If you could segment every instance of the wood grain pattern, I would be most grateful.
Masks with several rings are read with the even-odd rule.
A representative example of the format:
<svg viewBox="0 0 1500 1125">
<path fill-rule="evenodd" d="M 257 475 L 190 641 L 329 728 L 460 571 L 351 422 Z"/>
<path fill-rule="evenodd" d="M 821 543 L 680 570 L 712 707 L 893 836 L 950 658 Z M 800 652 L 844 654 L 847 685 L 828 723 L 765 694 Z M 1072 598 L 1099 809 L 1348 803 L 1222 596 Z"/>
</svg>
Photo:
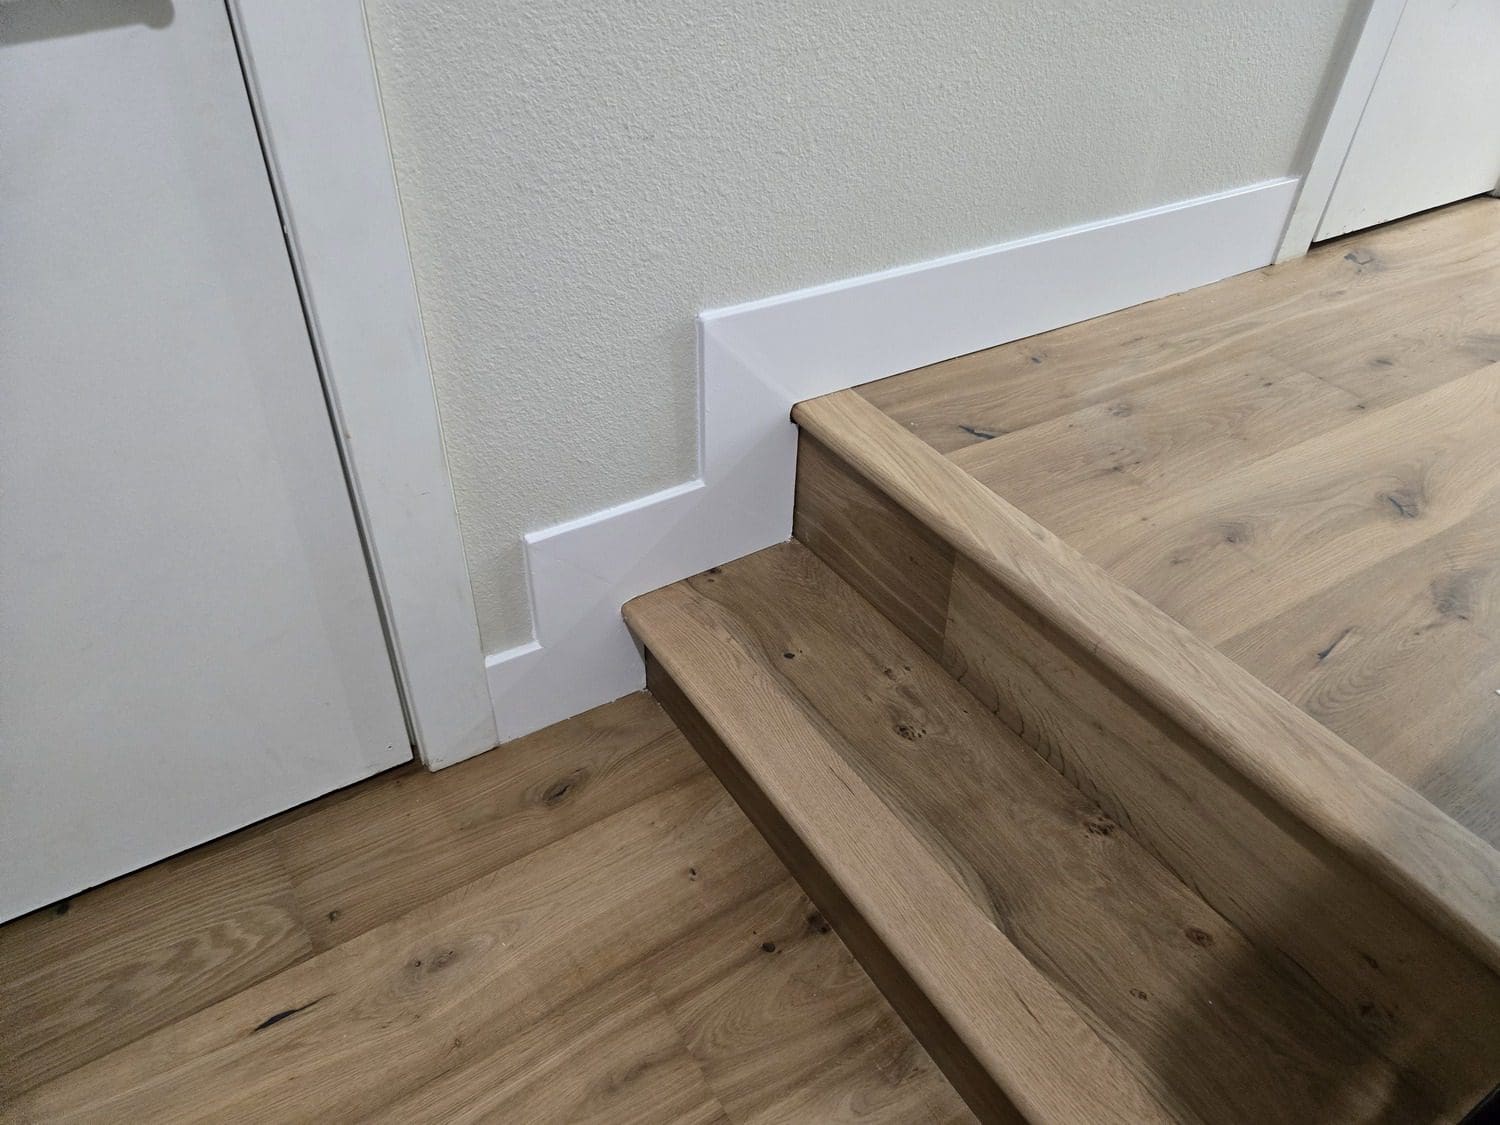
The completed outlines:
<svg viewBox="0 0 1500 1125">
<path fill-rule="evenodd" d="M 107 885 L 0 928 L 0 953 L 11 967 L 0 988 L 0 1094 L 10 1096 L 83 1064 L 401 914 L 451 889 L 698 773 L 700 766 L 665 715 L 643 693 L 508 745 L 503 756 L 490 756 L 435 774 L 403 768 Z"/>
<path fill-rule="evenodd" d="M 836 732 L 839 751 L 914 836 L 943 864 L 954 884 L 1072 1001 L 1087 1021 L 1180 1116 L 1210 1120 L 1367 1120 L 1383 1115 L 1427 1121 L 1442 1114 L 1429 1092 L 1390 1063 L 1347 1023 L 1330 1015 L 1319 990 L 1309 991 L 1302 974 L 1264 955 L 1009 731 L 973 706 L 974 700 L 906 635 L 864 602 L 806 549 L 794 544 L 767 550 L 682 584 L 734 624 L 737 639 L 820 722 Z M 988 969 L 978 964 L 968 969 L 976 989 Z"/>
<path fill-rule="evenodd" d="M 415 772 L 382 786 L 358 787 L 317 814 L 277 825 L 274 833 L 316 949 L 329 949 L 475 878 L 695 776 L 701 768 L 667 717 L 642 693 L 507 744 L 498 763 L 485 755 L 436 773 Z"/>
<path fill-rule="evenodd" d="M 1244 779 L 1438 927 L 1450 934 L 1492 971 L 1500 966 L 1500 861 L 1493 849 L 1144 599 L 1117 583 L 1061 540 L 915 438 L 852 391 L 798 405 L 795 420 L 1025 605 Z"/>
<path fill-rule="evenodd" d="M 1186 487 L 1327 430 L 1330 416 L 1355 413 L 1362 408 L 1359 398 L 1308 374 L 1253 356 L 1187 373 L 1169 382 L 1154 382 L 1141 389 L 952 453 L 951 460 L 1066 540 L 1069 528 L 1084 526 L 1097 533 L 1093 523 L 1109 515 L 1111 528 L 1129 523 L 1145 502 L 1174 488 Z"/>
<path fill-rule="evenodd" d="M 611 977 L 535 1022 L 492 1051 L 440 1072 L 437 1077 L 371 1114 L 366 1120 L 400 1123 L 417 1122 L 544 1121 L 596 1123 L 672 1121 L 686 1125 L 715 1125 L 731 1121 L 683 1044 L 656 995 L 631 971 Z"/>
<path fill-rule="evenodd" d="M 126 1015 L 100 1002 L 114 1050 L 0 1104 L 2 1120 L 463 1120 L 724 1122 L 794 1120 L 796 1105 L 830 1106 L 829 1120 L 906 1122 L 920 1105 L 934 1122 L 970 1120 L 962 1104 L 833 934 L 809 935 L 807 952 L 784 960 L 762 953 L 760 933 L 778 933 L 813 910 L 654 702 L 640 694 L 439 774 L 382 778 L 194 854 L 257 910 L 279 902 L 299 939 L 290 952 L 302 962 L 122 1046 Z M 212 930 L 237 917 L 191 882 L 150 878 L 169 863 L 82 897 L 59 922 L 78 917 L 81 959 L 91 919 L 118 948 L 106 999 L 148 996 L 154 986 L 185 987 L 189 960 L 226 988 L 232 978 L 183 941 L 172 907 Z M 22 1010 L 36 1019 L 81 979 L 45 931 L 15 924 L 0 930 L 12 956 L 62 968 L 16 978 Z M 331 947 L 314 956 L 274 844 L 280 831 L 290 830 L 309 858 L 322 838 L 341 881 L 313 879 L 303 894 Z M 75 1058 L 90 1029 L 71 1016 L 40 1057 Z M 769 992 L 810 1031 L 794 1038 L 764 1005 Z M 224 857 L 243 854 L 281 873 L 270 885 Z M 409 829 L 416 845 L 402 854 L 381 843 Z M 736 1046 L 725 1048 L 722 1028 L 736 1028 Z M 362 930 L 341 939 L 341 924 Z"/>
<path fill-rule="evenodd" d="M 24 1095 L 16 1107 L 22 1117 L 139 1120 L 360 1117 L 406 1096 L 433 1077 L 501 1049 L 507 1038 L 542 1020 L 576 989 L 585 989 L 630 965 L 640 947 L 671 936 L 777 875 L 748 825 L 724 831 L 738 817 L 716 783 L 706 777 L 634 806 L 611 819 L 610 831 L 563 839 L 442 898 Z M 641 900 L 654 900 L 669 922 L 640 911 Z"/>
<path fill-rule="evenodd" d="M 1219 644 L 1221 650 L 1493 844 L 1500 839 L 1500 697 L 1496 697 L 1500 665 L 1500 498 L 1493 498 L 1471 516 L 1366 569 L 1359 578 L 1316 589 L 1280 613 L 1261 615 Z"/>
<path fill-rule="evenodd" d="M 856 474 L 804 432 L 799 438 L 793 532 L 796 539 L 810 546 L 824 561 L 932 655 L 941 655 L 953 554 L 951 548 L 879 493 L 862 486 Z"/>
<path fill-rule="evenodd" d="M 845 1122 L 877 1119 L 928 1125 L 973 1120 L 949 1085 L 865 976 L 827 920 L 791 878 L 719 916 L 652 956 L 644 965 L 657 994 L 725 1109 L 735 1121 Z"/>
<path fill-rule="evenodd" d="M 1455 1115 L 1473 1103 L 1500 1063 L 1500 980 L 1365 877 L 1323 841 L 1220 764 L 1214 755 L 965 560 L 956 568 L 945 664 L 977 699 L 1159 856 L 1264 950 L 1273 951 L 1292 972 L 1315 980 L 1346 1023 L 1381 1053 L 1442 1091 L 1439 1097 Z"/>
<path fill-rule="evenodd" d="M 752 639 L 743 636 L 733 617 L 679 583 L 626 604 L 627 621 L 717 738 L 730 746 L 747 785 L 784 821 L 815 867 L 823 871 L 940 1016 L 953 1045 L 946 1061 L 963 1065 L 962 1072 L 950 1075 L 986 1119 L 1140 1121 L 1173 1119 L 1154 1091 L 1107 1045 L 1038 969 L 1011 943 L 953 878 L 950 867 L 941 861 L 869 787 L 840 751 L 838 738 L 781 687 Z M 995 1092 L 984 1095 L 982 1076 L 988 1076 Z M 906 992 L 899 982 L 893 996 L 896 1000 Z"/>
<path fill-rule="evenodd" d="M 647 687 L 669 712 L 758 829 L 850 949 L 966 1103 L 984 1122 L 1019 1120 L 1011 1098 L 977 1060 L 906 963 L 893 952 L 873 924 L 846 893 L 777 805 L 762 791 L 734 748 L 727 744 L 674 679 L 647 650 Z"/>
<path fill-rule="evenodd" d="M 1493 846 L 1500 844 L 1500 761 L 1494 751 L 1500 684 L 1500 626 L 1484 593 L 1486 567 L 1462 546 L 1500 518 L 1500 463 L 1493 453 L 1500 413 L 1500 202 L 1475 199 L 1318 248 L 1298 267 L 1283 266 L 873 385 L 865 393 L 983 483 L 1285 696 Z M 990 440 L 951 440 L 955 410 Z M 1403 602 L 1401 616 L 1383 616 L 1389 597 Z"/>
<path fill-rule="evenodd" d="M 1305 258 L 868 385 L 861 392 L 909 431 L 944 453 L 1020 430 L 1181 375 L 1236 362 L 1249 352 L 1266 357 L 1274 368 L 1307 371 L 1362 397 L 1370 409 L 1383 406 L 1500 359 L 1500 332 L 1495 301 L 1500 234 L 1495 201 L 1482 198 L 1318 247 Z"/>
<path fill-rule="evenodd" d="M 1056 534 L 1213 645 L 1252 622 L 1369 571 L 1377 571 L 1384 560 L 1488 508 L 1500 485 L 1500 461 L 1493 441 L 1500 432 L 1500 367 L 1497 363 L 1429 392 L 1190 488 L 1165 489 L 1127 512 L 1100 511 Z"/>
<path fill-rule="evenodd" d="M 273 843 L 253 830 L 230 848 L 201 848 L 0 927 L 0 1105 L 25 1090 L 83 1064 L 153 1030 L 222 999 L 308 957 L 313 949 L 288 877 Z"/>
</svg>

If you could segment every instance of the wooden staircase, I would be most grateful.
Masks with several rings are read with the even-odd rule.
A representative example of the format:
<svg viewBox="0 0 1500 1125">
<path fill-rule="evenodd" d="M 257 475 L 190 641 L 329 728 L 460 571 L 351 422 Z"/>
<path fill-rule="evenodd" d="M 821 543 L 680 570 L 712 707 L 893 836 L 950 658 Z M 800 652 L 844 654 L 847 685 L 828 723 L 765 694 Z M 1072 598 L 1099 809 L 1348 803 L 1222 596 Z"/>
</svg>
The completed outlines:
<svg viewBox="0 0 1500 1125">
<path fill-rule="evenodd" d="M 983 1121 L 1413 1122 L 1461 1120 L 1500 1077 L 1500 911 L 1495 853 L 1446 815 L 849 391 L 797 407 L 801 431 L 794 541 L 635 599 L 624 614 L 648 654 L 648 683 Z"/>
</svg>

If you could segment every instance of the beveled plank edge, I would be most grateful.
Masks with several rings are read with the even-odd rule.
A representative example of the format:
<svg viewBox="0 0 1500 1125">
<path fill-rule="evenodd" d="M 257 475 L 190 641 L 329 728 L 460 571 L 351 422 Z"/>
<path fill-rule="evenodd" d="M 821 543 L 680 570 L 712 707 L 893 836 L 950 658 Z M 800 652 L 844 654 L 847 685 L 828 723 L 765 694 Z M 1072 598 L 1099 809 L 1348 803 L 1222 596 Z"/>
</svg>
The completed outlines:
<svg viewBox="0 0 1500 1125">
<path fill-rule="evenodd" d="M 694 713 L 684 730 L 716 768 L 728 762 L 725 784 L 779 852 L 783 849 L 805 889 L 837 922 L 857 918 L 850 948 L 983 1121 L 1174 1121 L 1152 1093 L 1034 965 L 976 908 L 921 842 L 861 779 L 811 717 L 740 644 L 694 604 L 694 595 L 677 584 L 634 599 L 623 608 L 628 626 Z M 713 638 L 690 653 L 684 650 L 683 637 Z M 975 964 L 990 969 L 986 976 L 953 971 Z M 735 739 L 748 728 L 770 736 Z M 925 903 L 908 893 L 920 887 Z"/>
<path fill-rule="evenodd" d="M 949 544 L 1264 793 L 1495 972 L 1500 972 L 1500 853 L 1332 732 L 955 465 L 851 389 L 801 403 L 793 409 L 793 420 Z"/>
</svg>

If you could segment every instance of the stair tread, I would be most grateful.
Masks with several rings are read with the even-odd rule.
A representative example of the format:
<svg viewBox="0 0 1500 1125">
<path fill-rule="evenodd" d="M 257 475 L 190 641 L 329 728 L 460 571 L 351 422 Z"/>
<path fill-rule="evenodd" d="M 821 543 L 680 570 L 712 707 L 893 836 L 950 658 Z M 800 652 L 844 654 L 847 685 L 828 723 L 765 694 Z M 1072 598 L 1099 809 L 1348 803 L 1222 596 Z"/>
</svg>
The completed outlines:
<svg viewBox="0 0 1500 1125">
<path fill-rule="evenodd" d="M 1022 1111 L 1055 1120 L 1086 1106 L 1091 1120 L 1107 1113 L 1132 1119 L 1295 1121 L 1435 1115 L 1428 1092 L 1367 1045 L 1312 985 L 1260 951 L 974 699 L 932 659 L 800 544 L 790 542 L 643 597 L 627 606 L 627 618 L 653 654 L 898 956 L 911 959 L 934 935 L 914 932 L 941 922 L 958 924 L 966 940 L 947 945 L 948 963 L 907 965 L 945 1016 L 990 1015 L 968 1026 L 1005 1091 Z M 1056 991 L 1044 1031 L 1005 1002 L 1019 981 L 1043 998 Z"/>
</svg>

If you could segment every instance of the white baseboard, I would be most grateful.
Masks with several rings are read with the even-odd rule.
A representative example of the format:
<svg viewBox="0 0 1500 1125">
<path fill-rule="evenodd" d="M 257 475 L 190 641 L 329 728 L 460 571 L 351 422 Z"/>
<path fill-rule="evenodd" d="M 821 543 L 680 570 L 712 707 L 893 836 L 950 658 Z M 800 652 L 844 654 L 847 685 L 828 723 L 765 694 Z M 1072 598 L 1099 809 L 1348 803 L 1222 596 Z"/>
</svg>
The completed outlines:
<svg viewBox="0 0 1500 1125">
<path fill-rule="evenodd" d="M 535 634 L 532 642 L 487 657 L 486 664 L 500 738 L 511 739 L 643 687 L 642 656 L 619 616 L 622 603 L 642 593 L 785 540 L 790 537 L 797 442 L 789 410 L 797 402 L 1220 280 L 1271 263 L 1286 225 L 1298 180 L 1281 179 L 1066 230 L 701 314 L 698 324 L 700 389 L 699 475 L 686 483 L 525 537 Z"/>
</svg>

